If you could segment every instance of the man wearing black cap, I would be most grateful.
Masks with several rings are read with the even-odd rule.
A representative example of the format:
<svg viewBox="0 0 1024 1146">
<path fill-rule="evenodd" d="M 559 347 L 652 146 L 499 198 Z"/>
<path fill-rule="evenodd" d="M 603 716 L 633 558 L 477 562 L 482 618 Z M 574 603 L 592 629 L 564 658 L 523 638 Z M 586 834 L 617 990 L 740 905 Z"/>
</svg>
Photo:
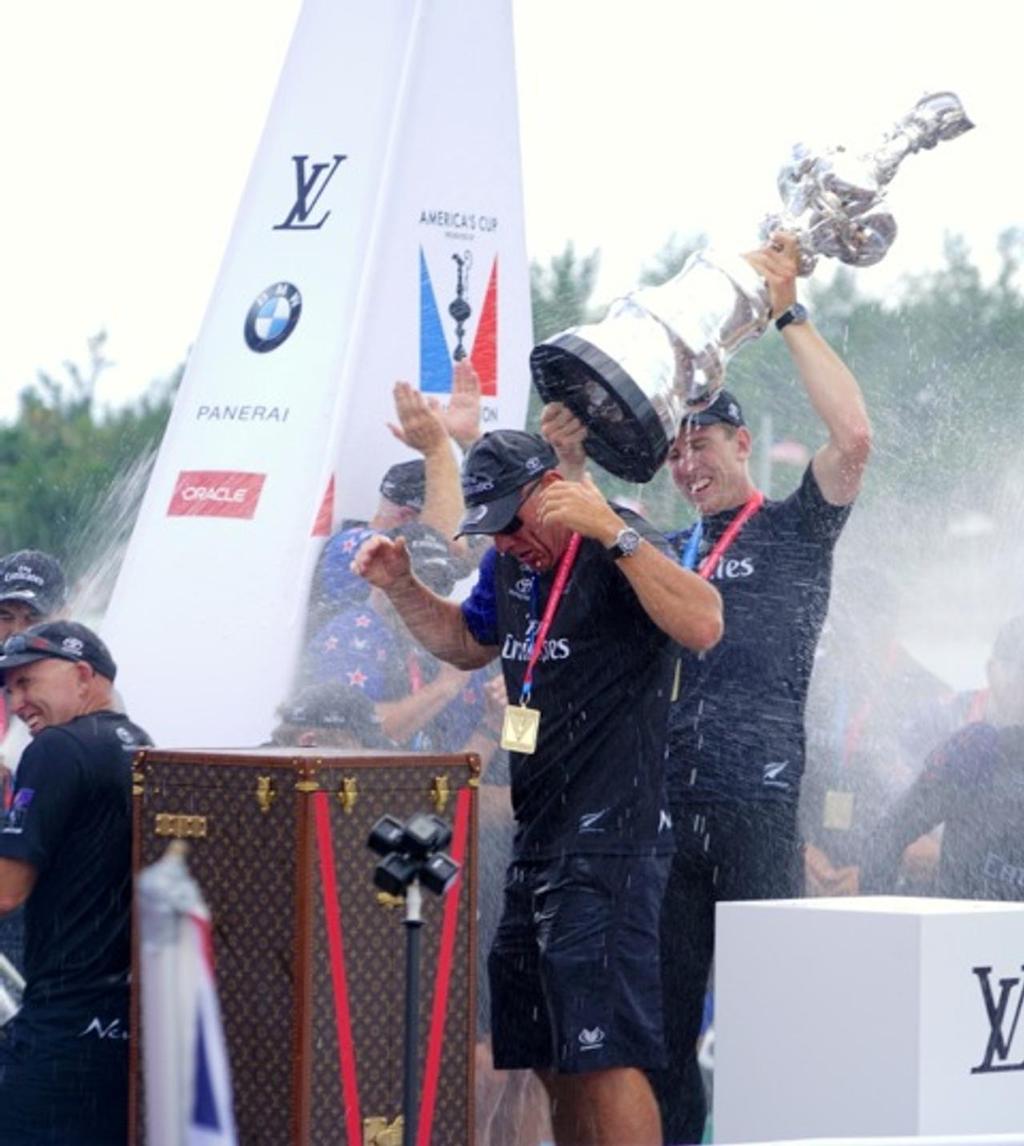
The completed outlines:
<svg viewBox="0 0 1024 1146">
<path fill-rule="evenodd" d="M 997 635 L 988 664 L 989 698 L 985 719 L 961 728 L 929 755 L 922 773 L 881 820 L 865 849 L 859 889 L 864 894 L 894 893 L 901 857 L 908 846 L 937 825 L 944 824 L 935 889 L 936 895 L 953 898 L 1024 901 L 1024 615 L 1005 622 Z"/>
<path fill-rule="evenodd" d="M 36 550 L 20 550 L 0 558 L 0 642 L 12 633 L 54 616 L 64 605 L 67 593 L 64 573 L 58 561 L 49 554 Z"/>
<path fill-rule="evenodd" d="M 127 1067 L 131 825 L 130 818 L 130 764 L 137 747 L 150 743 L 146 734 L 111 706 L 116 667 L 106 646 L 92 630 L 71 621 L 41 624 L 8 638 L 0 651 L 0 672 L 12 712 L 26 724 L 33 739 L 20 762 L 12 805 L 0 822 L 0 914 L 26 904 L 25 991 L 21 1010 L 4 1030 L 0 1048 L 0 1137 L 6 1146 L 41 1143 L 123 1143 L 127 1136 Z"/>
<path fill-rule="evenodd" d="M 774 319 L 811 403 L 828 432 L 828 441 L 816 452 L 797 491 L 779 502 L 762 498 L 748 470 L 753 441 L 736 397 L 724 390 L 686 419 L 666 461 L 676 487 L 701 516 L 694 527 L 669 538 L 681 562 L 715 585 L 723 596 L 724 639 L 707 655 L 682 652 L 670 715 L 668 789 L 678 848 L 666 894 L 662 931 L 662 966 L 669 1068 L 654 1075 L 667 1143 L 700 1142 L 704 1130 L 706 1103 L 696 1052 L 714 946 L 714 915 L 716 901 L 792 897 L 802 892 L 802 847 L 797 828 L 797 807 L 804 762 L 804 708 L 815 649 L 828 606 L 833 549 L 858 492 L 870 449 L 870 426 L 857 380 L 816 330 L 796 298 L 797 249 L 793 236 L 777 232 L 763 249 L 746 256 L 767 282 Z M 571 461 L 581 457 L 585 428 L 564 409 L 548 411 L 542 426 Z"/>
<path fill-rule="evenodd" d="M 0 643 L 13 633 L 22 631 L 32 625 L 54 618 L 65 604 L 67 593 L 65 577 L 59 562 L 49 554 L 36 550 L 20 550 L 0 558 Z M 4 736 L 8 722 L 4 702 L 0 696 L 0 740 Z"/>
<path fill-rule="evenodd" d="M 396 383 L 393 391 L 397 423 L 388 425 L 395 437 L 422 456 L 393 465 L 385 472 L 379 487 L 380 499 L 370 522 L 346 521 L 326 542 L 314 574 L 310 603 L 311 613 L 307 631 L 312 635 L 338 610 L 363 603 L 368 594 L 365 583 L 351 572 L 351 561 L 361 545 L 377 533 L 403 534 L 418 527 L 421 537 L 428 530 L 450 547 L 453 561 L 463 558 L 465 545 L 451 545 L 447 540 L 454 533 L 462 511 L 457 467 L 450 443 L 475 423 L 478 427 L 479 384 L 469 360 L 455 365 L 451 420 L 426 396 L 406 382 Z M 472 569 L 464 561 L 456 576 L 463 577 Z M 472 415 L 474 393 L 477 418 Z"/>
<path fill-rule="evenodd" d="M 354 569 L 385 592 L 413 634 L 437 656 L 463 668 L 476 668 L 500 657 L 511 705 L 506 717 L 506 743 L 512 743 L 512 796 L 517 825 L 514 856 L 506 884 L 504 914 L 489 959 L 495 1066 L 538 1071 L 548 1090 L 557 1144 L 627 1143 L 653 1146 L 661 1140 L 657 1108 L 643 1070 L 663 1062 L 659 974 L 652 956 L 673 838 L 663 792 L 664 736 L 676 641 L 695 650 L 709 649 L 722 633 L 718 592 L 672 559 L 659 536 L 637 516 L 611 508 L 593 484 L 562 481 L 553 449 L 539 436 L 511 430 L 486 434 L 467 453 L 461 480 L 466 509 L 460 532 L 493 536 L 471 595 L 461 606 L 433 594 L 413 576 L 402 539 L 374 538 L 360 549 Z"/>
<path fill-rule="evenodd" d="M 9 636 L 43 621 L 54 619 L 64 606 L 67 594 L 66 580 L 60 563 L 49 554 L 36 550 L 19 550 L 0 559 L 0 645 Z M 25 746 L 26 738 L 23 727 L 11 721 L 5 696 L 0 690 L 0 816 L 9 808 L 13 786 L 13 772 Z M 17 965 L 21 962 L 23 924 L 21 911 L 0 919 L 0 953 Z"/>
<path fill-rule="evenodd" d="M 279 709 L 280 722 L 271 735 L 271 743 L 282 746 L 381 749 L 394 746 L 383 732 L 372 701 L 360 688 L 335 681 L 306 686 Z"/>
</svg>

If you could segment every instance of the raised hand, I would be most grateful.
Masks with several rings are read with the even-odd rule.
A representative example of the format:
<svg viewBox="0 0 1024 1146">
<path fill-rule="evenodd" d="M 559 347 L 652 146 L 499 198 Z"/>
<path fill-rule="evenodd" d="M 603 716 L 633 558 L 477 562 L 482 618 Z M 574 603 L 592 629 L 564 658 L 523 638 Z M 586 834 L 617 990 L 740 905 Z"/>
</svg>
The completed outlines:
<svg viewBox="0 0 1024 1146">
<path fill-rule="evenodd" d="M 447 406 L 438 411 L 450 437 L 464 450 L 468 449 L 481 435 L 481 395 L 479 378 L 470 360 L 466 358 L 455 364 L 454 368 L 451 395 Z"/>
<path fill-rule="evenodd" d="M 388 423 L 389 428 L 395 437 L 411 448 L 425 455 L 447 447 L 448 432 L 437 404 L 431 402 L 417 389 L 407 382 L 395 382 L 393 391 L 395 410 L 400 424 Z"/>
<path fill-rule="evenodd" d="M 583 475 L 586 456 L 583 445 L 587 435 L 587 428 L 568 407 L 561 403 L 547 403 L 543 408 L 540 425 L 540 432 L 556 451 L 559 459 L 559 469 L 563 476 L 573 481 L 579 481 Z"/>
<path fill-rule="evenodd" d="M 553 481 L 543 487 L 538 494 L 538 517 L 543 525 L 561 525 L 586 537 L 596 539 L 607 545 L 612 544 L 625 524 L 608 503 L 589 475 L 584 473 L 581 481 Z"/>
<path fill-rule="evenodd" d="M 764 277 L 768 287 L 772 314 L 776 317 L 784 312 L 795 302 L 797 297 L 796 282 L 799 265 L 799 251 L 797 239 L 793 234 L 783 231 L 777 231 L 772 233 L 765 246 L 744 256 L 749 263 Z"/>
<path fill-rule="evenodd" d="M 383 535 L 376 535 L 365 542 L 358 550 L 350 566 L 352 571 L 366 580 L 372 585 L 386 592 L 405 580 L 411 578 L 411 560 L 403 538 L 392 539 Z"/>
</svg>

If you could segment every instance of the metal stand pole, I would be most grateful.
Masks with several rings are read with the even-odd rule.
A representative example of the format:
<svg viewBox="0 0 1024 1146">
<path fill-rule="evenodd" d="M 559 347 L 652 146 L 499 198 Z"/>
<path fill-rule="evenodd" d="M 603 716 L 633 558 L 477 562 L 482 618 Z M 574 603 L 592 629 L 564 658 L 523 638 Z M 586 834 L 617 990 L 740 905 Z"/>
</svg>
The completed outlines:
<svg viewBox="0 0 1024 1146">
<path fill-rule="evenodd" d="M 418 879 L 413 879 L 406 891 L 406 912 L 404 923 L 406 930 L 406 981 L 405 1004 L 403 1102 L 403 1146 L 416 1146 L 418 1113 L 418 1041 L 420 929 L 422 925 L 421 910 L 422 894 Z"/>
</svg>

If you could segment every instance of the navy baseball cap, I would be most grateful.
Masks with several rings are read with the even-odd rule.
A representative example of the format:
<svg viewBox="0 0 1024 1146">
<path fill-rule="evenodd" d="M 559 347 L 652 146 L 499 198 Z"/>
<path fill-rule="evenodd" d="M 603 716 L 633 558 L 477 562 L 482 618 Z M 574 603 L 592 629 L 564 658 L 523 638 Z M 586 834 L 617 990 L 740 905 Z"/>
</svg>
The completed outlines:
<svg viewBox="0 0 1024 1146">
<path fill-rule="evenodd" d="M 407 507 L 422 512 L 425 500 L 426 487 L 425 464 L 422 458 L 392 465 L 386 472 L 379 488 L 379 492 L 390 501 L 398 505 Z"/>
<path fill-rule="evenodd" d="M 36 550 L 21 550 L 4 556 L 0 562 L 0 603 L 11 601 L 22 601 L 43 618 L 58 612 L 65 602 L 67 593 L 65 577 L 60 563 L 49 554 Z"/>
<path fill-rule="evenodd" d="M 741 406 L 734 396 L 724 389 L 720 389 L 713 395 L 708 404 L 697 410 L 686 414 L 683 424 L 683 429 L 703 427 L 714 424 L 726 424 L 741 428 L 746 425 Z"/>
<path fill-rule="evenodd" d="M 509 524 L 519 507 L 521 489 L 558 465 L 557 455 L 549 443 L 540 435 L 516 430 L 497 430 L 483 435 L 468 451 L 462 467 L 462 490 L 466 511 L 457 534 L 494 534 Z"/>
<path fill-rule="evenodd" d="M 116 665 L 107 647 L 97 634 L 83 624 L 69 621 L 59 621 L 39 624 L 8 637 L 0 650 L 0 678 L 7 670 L 40 660 L 53 658 L 87 663 L 100 675 L 113 682 L 116 676 Z"/>
<path fill-rule="evenodd" d="M 384 747 L 387 742 L 377 718 L 373 701 L 357 688 L 333 681 L 325 683 L 309 685 L 302 689 L 279 710 L 282 721 L 294 726 L 349 731 L 364 747 Z"/>
</svg>

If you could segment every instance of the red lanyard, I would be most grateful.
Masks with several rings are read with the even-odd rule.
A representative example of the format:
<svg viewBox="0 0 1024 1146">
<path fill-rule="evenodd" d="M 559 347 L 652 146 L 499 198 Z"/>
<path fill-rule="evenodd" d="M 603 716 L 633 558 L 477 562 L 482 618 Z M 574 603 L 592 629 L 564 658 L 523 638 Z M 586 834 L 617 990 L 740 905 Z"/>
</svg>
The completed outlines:
<svg viewBox="0 0 1024 1146">
<path fill-rule="evenodd" d="M 746 523 L 763 505 L 766 496 L 759 490 L 754 490 L 739 512 L 729 525 L 706 558 L 701 563 L 697 573 L 707 581 L 717 566 L 718 562 L 731 545 L 740 531 Z"/>
<path fill-rule="evenodd" d="M 531 653 L 521 687 L 520 704 L 526 704 L 530 698 L 534 671 L 542 652 L 547 635 L 549 631 L 582 540 L 581 535 L 574 532 L 571 536 L 567 547 L 561 558 L 540 625 L 534 639 Z"/>
</svg>

